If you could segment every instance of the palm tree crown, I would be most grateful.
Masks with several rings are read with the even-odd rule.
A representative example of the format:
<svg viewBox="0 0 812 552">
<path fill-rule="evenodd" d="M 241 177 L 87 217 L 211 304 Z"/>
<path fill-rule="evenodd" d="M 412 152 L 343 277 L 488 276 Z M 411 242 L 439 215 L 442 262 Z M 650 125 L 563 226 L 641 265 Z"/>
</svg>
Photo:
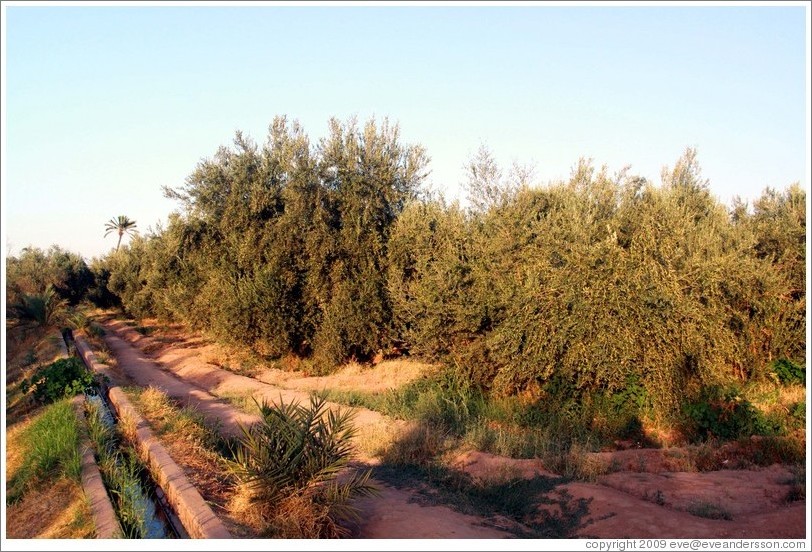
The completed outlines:
<svg viewBox="0 0 812 552">
<path fill-rule="evenodd" d="M 131 235 L 137 233 L 136 226 L 136 222 L 123 215 L 121 215 L 116 218 L 110 219 L 105 225 L 106 232 L 105 232 L 104 237 L 113 232 L 117 232 L 119 236 L 116 251 L 118 251 L 123 235 L 126 233 Z"/>
</svg>

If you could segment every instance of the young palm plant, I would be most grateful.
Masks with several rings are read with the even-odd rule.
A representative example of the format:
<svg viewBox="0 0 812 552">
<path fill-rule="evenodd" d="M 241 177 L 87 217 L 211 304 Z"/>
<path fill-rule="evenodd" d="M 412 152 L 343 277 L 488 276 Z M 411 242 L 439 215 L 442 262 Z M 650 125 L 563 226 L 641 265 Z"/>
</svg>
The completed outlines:
<svg viewBox="0 0 812 552">
<path fill-rule="evenodd" d="M 18 301 L 9 307 L 9 318 L 16 320 L 18 324 L 37 326 L 47 326 L 58 321 L 65 314 L 65 306 L 66 302 L 58 296 L 52 286 L 48 286 L 43 293 L 21 294 Z"/>
<path fill-rule="evenodd" d="M 339 475 L 348 465 L 352 450 L 351 439 L 355 433 L 351 410 L 335 411 L 328 408 L 324 397 L 312 394 L 306 407 L 297 402 L 273 404 L 257 403 L 262 419 L 248 428 L 244 428 L 230 465 L 231 472 L 241 484 L 251 510 L 258 515 L 267 533 L 285 537 L 324 538 L 345 536 L 349 531 L 340 522 L 358 520 L 358 510 L 351 503 L 352 499 L 377 493 L 377 489 L 369 482 L 371 471 Z"/>
</svg>

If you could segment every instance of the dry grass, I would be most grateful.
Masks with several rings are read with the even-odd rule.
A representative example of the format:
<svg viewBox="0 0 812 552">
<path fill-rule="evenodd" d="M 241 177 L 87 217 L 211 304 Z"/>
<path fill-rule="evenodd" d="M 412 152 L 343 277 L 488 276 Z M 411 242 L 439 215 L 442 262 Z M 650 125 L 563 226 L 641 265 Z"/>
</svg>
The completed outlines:
<svg viewBox="0 0 812 552">
<path fill-rule="evenodd" d="M 795 404 L 806 400 L 806 388 L 800 384 L 782 385 L 770 382 L 765 382 L 757 384 L 752 384 L 748 387 L 746 395 L 749 401 L 764 414 L 777 414 L 786 415 Z"/>
<path fill-rule="evenodd" d="M 263 370 L 254 377 L 265 383 L 283 388 L 310 391 L 331 390 L 341 392 L 357 392 L 369 394 L 379 394 L 398 389 L 419 378 L 437 371 L 439 366 L 406 359 L 396 359 L 382 362 L 374 366 L 350 363 L 330 375 L 322 376 L 307 376 L 303 371 L 274 368 Z"/>
<path fill-rule="evenodd" d="M 647 440 L 661 448 L 667 448 L 679 446 L 686 444 L 688 440 L 682 432 L 671 424 L 653 420 L 645 417 L 641 419 L 643 434 Z"/>
<path fill-rule="evenodd" d="M 6 384 L 25 378 L 23 371 L 35 365 L 50 363 L 57 358 L 60 353 L 58 342 L 59 330 L 55 327 L 49 327 L 45 328 L 39 327 L 29 330 L 17 327 L 7 329 L 6 364 Z"/>
<path fill-rule="evenodd" d="M 97 345 L 94 349 L 94 353 L 97 361 L 102 364 L 113 367 L 117 365 L 117 360 L 103 341 L 101 344 L 95 344 Z"/>
<path fill-rule="evenodd" d="M 94 526 L 91 513 L 81 485 L 76 482 L 63 478 L 51 483 L 31 490 L 18 502 L 7 507 L 7 537 L 12 539 L 47 538 L 74 539 L 79 538 L 93 538 Z"/>
<path fill-rule="evenodd" d="M 315 503 L 311 497 L 306 494 L 298 494 L 285 497 L 277 503 L 267 504 L 254 500 L 254 493 L 246 485 L 238 485 L 227 504 L 230 513 L 251 529 L 254 534 L 260 537 L 287 538 L 306 538 L 311 539 L 324 538 L 325 532 L 338 536 L 345 534 L 345 529 L 334 522 L 329 515 L 329 509 L 324 505 Z"/>
<path fill-rule="evenodd" d="M 22 466 L 26 458 L 27 452 L 26 448 L 22 444 L 22 438 L 25 431 L 32 423 L 34 417 L 30 417 L 7 428 L 6 433 L 6 481 L 11 480 L 13 476 Z"/>
<path fill-rule="evenodd" d="M 574 444 L 565 454 L 561 455 L 557 466 L 554 459 L 546 461 L 545 464 L 549 463 L 553 471 L 562 475 L 583 481 L 594 482 L 601 476 L 611 472 L 614 469 L 612 463 L 601 456 L 593 454 L 586 448 L 578 444 Z M 645 471 L 643 468 L 638 471 Z"/>
<path fill-rule="evenodd" d="M 394 423 L 391 421 L 382 421 L 358 426 L 356 435 L 353 441 L 355 445 L 358 456 L 364 461 L 369 461 L 375 458 L 379 458 L 388 450 L 389 450 L 404 430 L 404 423 Z"/>
<path fill-rule="evenodd" d="M 118 424 L 118 428 L 122 436 L 129 442 L 134 443 L 137 441 L 137 424 L 134 418 L 130 415 L 124 414 L 119 419 Z"/>
<path fill-rule="evenodd" d="M 257 535 L 252 522 L 251 512 L 232 511 L 232 503 L 237 495 L 233 482 L 225 469 L 225 460 L 216 450 L 216 437 L 209 428 L 202 423 L 202 419 L 191 407 L 179 408 L 164 392 L 152 387 L 143 390 L 129 389 L 124 390 L 159 437 L 171 456 L 185 472 L 194 486 L 198 489 L 205 500 L 210 503 L 234 537 L 253 537 Z"/>
</svg>

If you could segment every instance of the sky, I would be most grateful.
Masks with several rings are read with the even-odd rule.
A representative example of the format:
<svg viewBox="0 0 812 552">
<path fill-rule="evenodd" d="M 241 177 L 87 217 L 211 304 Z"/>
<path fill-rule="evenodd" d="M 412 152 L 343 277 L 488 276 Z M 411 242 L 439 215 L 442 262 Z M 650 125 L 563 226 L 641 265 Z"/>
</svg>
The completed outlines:
<svg viewBox="0 0 812 552">
<path fill-rule="evenodd" d="M 483 143 L 506 169 L 514 162 L 533 165 L 539 185 L 565 179 L 582 156 L 615 172 L 630 164 L 632 172 L 659 184 L 662 166 L 672 166 L 688 146 L 697 149 L 699 162 L 715 196 L 727 204 L 737 195 L 751 202 L 768 186 L 783 189 L 796 182 L 809 189 L 808 4 L 777 6 L 609 6 L 522 4 L 513 6 L 411 5 L 407 6 L 225 5 L 34 5 L 3 2 L 3 117 L 2 208 L 4 255 L 15 255 L 27 245 L 46 249 L 53 243 L 91 259 L 115 248 L 116 236 L 103 237 L 105 222 L 121 214 L 135 220 L 143 233 L 181 206 L 163 196 L 162 186 L 179 187 L 200 161 L 231 142 L 238 129 L 262 143 L 275 114 L 300 121 L 313 142 L 326 135 L 330 117 L 385 118 L 400 124 L 403 142 L 423 144 L 432 160 L 427 185 L 452 199 L 463 196 L 464 165 Z"/>
</svg>

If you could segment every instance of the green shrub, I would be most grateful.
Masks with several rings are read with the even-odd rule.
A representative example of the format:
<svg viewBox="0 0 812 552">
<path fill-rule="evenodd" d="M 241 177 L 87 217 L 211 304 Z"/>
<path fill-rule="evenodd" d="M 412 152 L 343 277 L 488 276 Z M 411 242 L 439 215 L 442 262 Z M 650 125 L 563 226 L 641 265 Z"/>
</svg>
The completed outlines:
<svg viewBox="0 0 812 552">
<path fill-rule="evenodd" d="M 733 520 L 732 515 L 720 505 L 702 501 L 694 501 L 688 505 L 687 510 L 692 515 L 708 519 L 714 519 Z"/>
<path fill-rule="evenodd" d="M 153 327 L 149 326 L 148 326 L 139 325 L 134 328 L 136 332 L 140 333 L 140 334 L 145 336 L 149 336 L 153 333 L 154 329 Z"/>
<path fill-rule="evenodd" d="M 805 367 L 797 364 L 791 360 L 782 357 L 771 365 L 771 370 L 777 377 L 782 384 L 798 384 L 805 385 Z"/>
<path fill-rule="evenodd" d="M 58 360 L 40 369 L 29 379 L 23 380 L 20 388 L 26 393 L 31 392 L 36 400 L 43 402 L 52 402 L 61 398 L 76 395 L 94 383 L 93 374 L 87 370 L 83 362 L 75 357 L 58 359 Z"/>
<path fill-rule="evenodd" d="M 309 405 L 303 406 L 298 403 L 258 404 L 262 421 L 243 429 L 243 434 L 234 452 L 234 460 L 229 462 L 230 470 L 249 493 L 249 501 L 258 511 L 271 532 L 289 529 L 289 519 L 285 519 L 286 506 L 295 503 L 297 513 L 308 509 L 312 514 L 308 524 L 312 531 L 298 536 L 313 538 L 341 536 L 346 531 L 336 523 L 340 520 L 357 519 L 359 511 L 349 502 L 355 498 L 372 494 L 376 491 L 369 482 L 370 472 L 355 473 L 340 482 L 335 478 L 348 464 L 352 451 L 351 440 L 356 430 L 352 424 L 353 413 L 348 410 L 335 412 L 327 408 L 325 399 L 312 394 Z"/>
<path fill-rule="evenodd" d="M 702 439 L 715 438 L 726 440 L 732 440 L 753 435 L 778 435 L 782 430 L 780 423 L 764 415 L 748 401 L 742 398 L 740 389 L 734 386 L 725 387 L 717 386 L 709 386 L 702 390 L 697 401 L 686 405 L 685 412 L 691 422 L 698 437 Z"/>
<path fill-rule="evenodd" d="M 107 334 L 103 327 L 96 323 L 95 322 L 91 322 L 88 327 L 87 330 L 90 336 L 100 339 Z"/>
</svg>

